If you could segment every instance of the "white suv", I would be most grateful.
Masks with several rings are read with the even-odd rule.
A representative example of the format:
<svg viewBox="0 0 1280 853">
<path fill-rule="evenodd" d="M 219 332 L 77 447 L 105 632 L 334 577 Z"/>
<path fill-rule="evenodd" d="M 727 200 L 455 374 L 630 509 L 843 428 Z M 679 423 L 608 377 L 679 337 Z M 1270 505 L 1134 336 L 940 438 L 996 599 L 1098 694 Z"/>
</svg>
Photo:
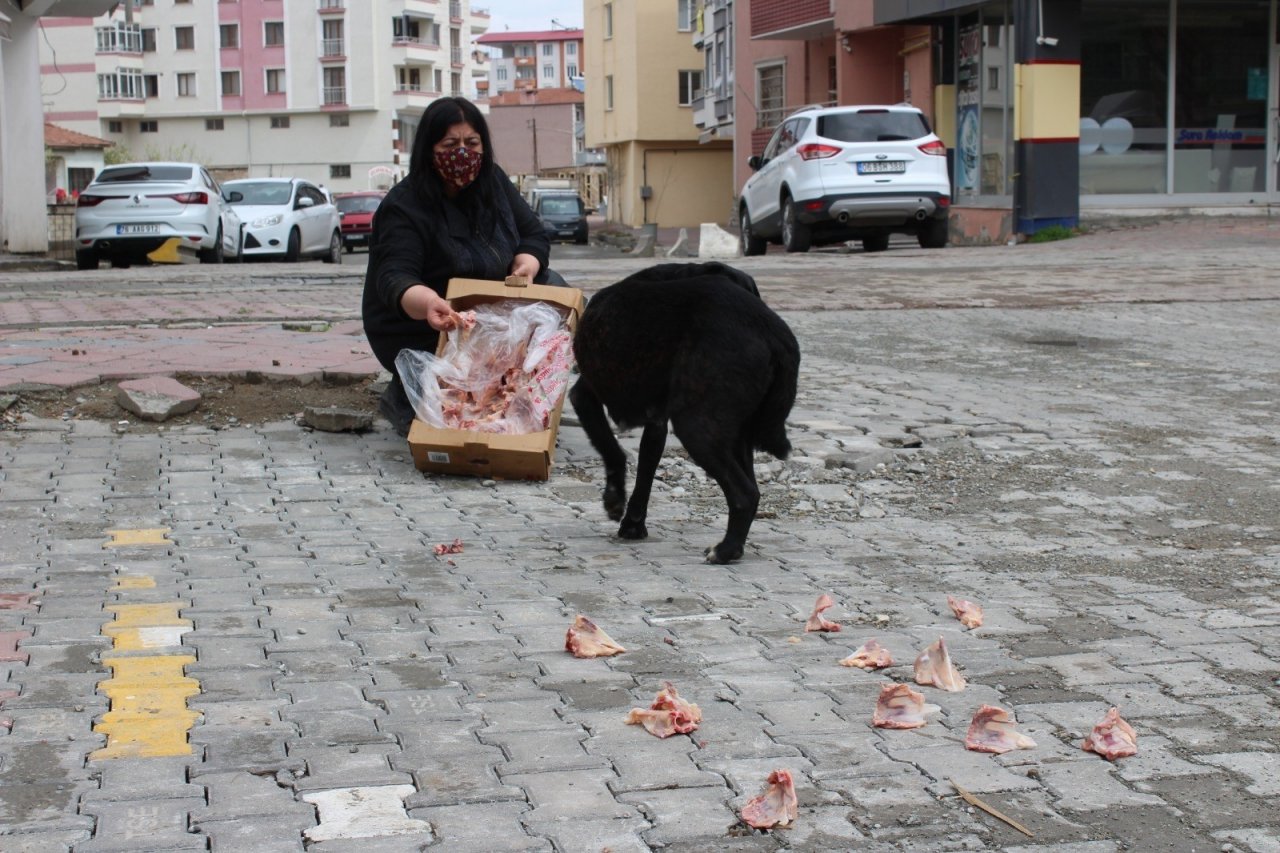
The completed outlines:
<svg viewBox="0 0 1280 853">
<path fill-rule="evenodd" d="M 805 252 L 812 246 L 860 239 L 865 251 L 886 250 L 891 233 L 914 234 L 923 248 L 942 248 L 947 244 L 950 189 L 945 145 L 931 130 L 922 112 L 913 106 L 891 106 L 845 106 L 803 109 L 786 118 L 773 134 L 761 156 L 754 156 L 747 162 L 755 172 L 745 183 L 739 202 L 741 246 L 744 255 L 763 255 L 769 242 L 782 243 L 788 252 Z"/>
</svg>

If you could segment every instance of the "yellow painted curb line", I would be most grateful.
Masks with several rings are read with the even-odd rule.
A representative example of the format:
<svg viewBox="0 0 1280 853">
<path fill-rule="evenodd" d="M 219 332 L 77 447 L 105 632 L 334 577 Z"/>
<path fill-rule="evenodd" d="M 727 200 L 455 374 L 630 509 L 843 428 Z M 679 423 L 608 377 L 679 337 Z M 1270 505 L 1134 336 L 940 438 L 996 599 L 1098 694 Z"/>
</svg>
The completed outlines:
<svg viewBox="0 0 1280 853">
<path fill-rule="evenodd" d="M 104 543 L 103 548 L 124 547 L 135 545 L 168 545 L 175 544 L 166 537 L 172 531 L 168 528 L 158 528 L 154 529 L 140 529 L 106 530 L 106 534 L 112 537 L 111 541 Z"/>
</svg>

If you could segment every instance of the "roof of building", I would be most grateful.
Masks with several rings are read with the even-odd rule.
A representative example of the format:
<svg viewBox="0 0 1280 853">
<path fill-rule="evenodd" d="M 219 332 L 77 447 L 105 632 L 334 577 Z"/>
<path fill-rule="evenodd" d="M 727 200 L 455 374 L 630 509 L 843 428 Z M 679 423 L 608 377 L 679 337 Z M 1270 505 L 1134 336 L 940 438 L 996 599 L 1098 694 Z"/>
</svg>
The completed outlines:
<svg viewBox="0 0 1280 853">
<path fill-rule="evenodd" d="M 488 100 L 489 107 L 518 106 L 540 106 L 584 103 L 584 94 L 573 88 L 539 88 L 530 90 L 509 90 L 491 95 Z"/>
<path fill-rule="evenodd" d="M 578 41 L 583 40 L 583 29 L 570 29 L 568 30 L 522 31 L 510 31 L 488 32 L 474 40 L 477 44 L 501 44 L 523 42 Z"/>
<path fill-rule="evenodd" d="M 44 126 L 44 141 L 46 146 L 52 148 L 107 148 L 115 144 L 114 142 L 95 137 L 68 129 L 46 122 Z"/>
</svg>

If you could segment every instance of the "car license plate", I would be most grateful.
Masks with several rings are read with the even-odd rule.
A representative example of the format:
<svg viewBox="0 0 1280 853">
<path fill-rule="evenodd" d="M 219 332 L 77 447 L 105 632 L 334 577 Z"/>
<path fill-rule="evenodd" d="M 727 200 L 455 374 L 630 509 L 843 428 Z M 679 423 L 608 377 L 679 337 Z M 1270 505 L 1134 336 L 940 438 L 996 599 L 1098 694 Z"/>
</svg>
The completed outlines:
<svg viewBox="0 0 1280 853">
<path fill-rule="evenodd" d="M 906 161 L 859 161 L 856 165 L 858 174 L 899 173 L 905 172 L 906 168 Z"/>
<path fill-rule="evenodd" d="M 117 225 L 117 235 L 156 234 L 160 232 L 160 226 L 157 224 L 140 224 L 138 225 Z"/>
</svg>

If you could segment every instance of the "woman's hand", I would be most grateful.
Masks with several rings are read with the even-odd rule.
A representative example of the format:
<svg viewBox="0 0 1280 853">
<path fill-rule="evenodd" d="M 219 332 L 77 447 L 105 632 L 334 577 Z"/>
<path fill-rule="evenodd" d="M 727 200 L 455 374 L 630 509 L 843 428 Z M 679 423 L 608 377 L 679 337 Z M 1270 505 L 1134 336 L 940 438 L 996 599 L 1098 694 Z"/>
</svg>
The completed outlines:
<svg viewBox="0 0 1280 853">
<path fill-rule="evenodd" d="M 448 301 L 441 297 L 432 289 L 424 285 L 413 285 L 405 291 L 401 299 L 401 307 L 410 318 L 417 320 L 424 320 L 436 331 L 447 331 L 457 328 L 461 323 L 461 317 L 451 306 Z"/>
<path fill-rule="evenodd" d="M 523 253 L 515 255 L 510 271 L 510 275 L 526 277 L 531 280 L 535 278 L 540 271 L 541 266 L 537 258 L 530 254 Z"/>
</svg>

